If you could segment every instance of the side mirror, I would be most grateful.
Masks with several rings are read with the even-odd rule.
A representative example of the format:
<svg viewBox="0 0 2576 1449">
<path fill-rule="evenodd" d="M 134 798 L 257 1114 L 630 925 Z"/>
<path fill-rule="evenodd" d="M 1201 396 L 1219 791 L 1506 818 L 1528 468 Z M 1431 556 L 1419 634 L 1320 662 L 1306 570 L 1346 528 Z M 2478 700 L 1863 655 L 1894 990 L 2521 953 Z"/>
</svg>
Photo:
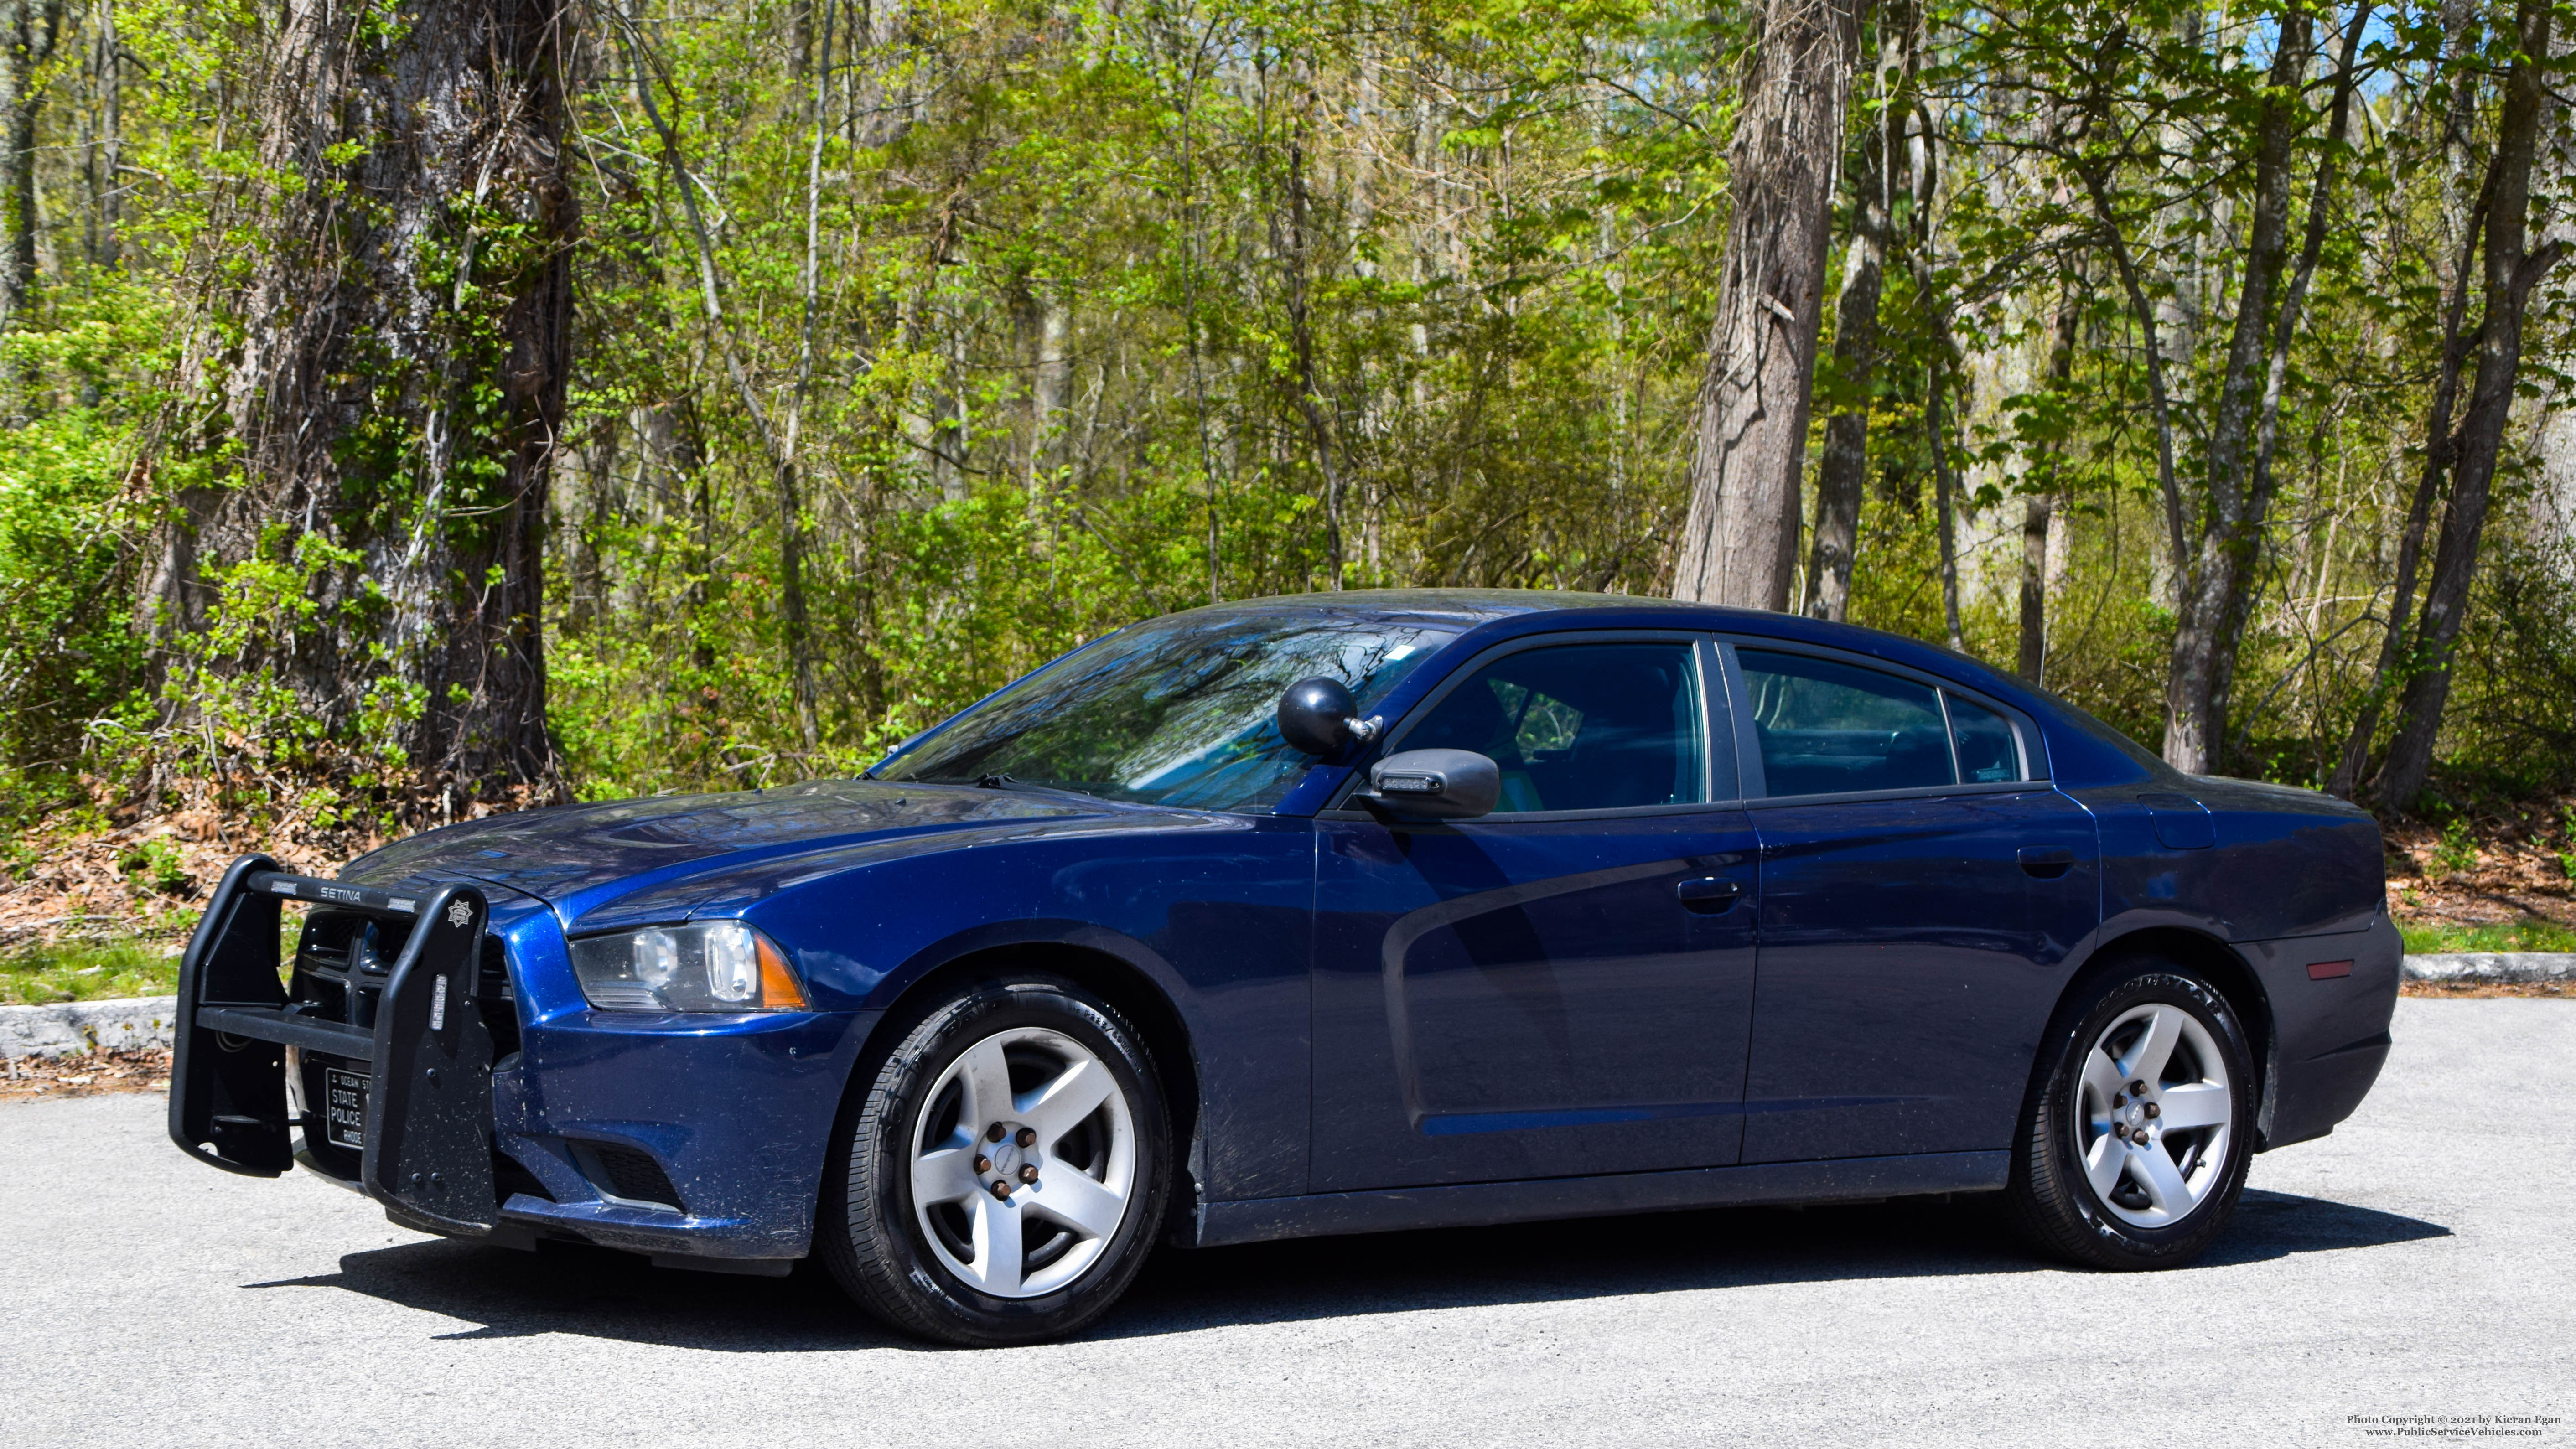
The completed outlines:
<svg viewBox="0 0 2576 1449">
<path fill-rule="evenodd" d="M 1348 689 L 1338 681 L 1327 677 L 1312 677 L 1292 684 L 1280 699 L 1275 716 L 1282 737 L 1290 746 L 1306 754 L 1328 757 L 1338 754 L 1352 742 L 1373 739 L 1381 726 L 1377 719 L 1356 719 L 1357 705 Z"/>
<path fill-rule="evenodd" d="M 1372 791 L 1359 797 L 1374 809 L 1403 818 L 1438 820 L 1472 819 L 1492 813 L 1500 799 L 1499 769 L 1494 759 L 1478 753 L 1445 747 L 1401 751 L 1378 762 L 1370 771 Z"/>
</svg>

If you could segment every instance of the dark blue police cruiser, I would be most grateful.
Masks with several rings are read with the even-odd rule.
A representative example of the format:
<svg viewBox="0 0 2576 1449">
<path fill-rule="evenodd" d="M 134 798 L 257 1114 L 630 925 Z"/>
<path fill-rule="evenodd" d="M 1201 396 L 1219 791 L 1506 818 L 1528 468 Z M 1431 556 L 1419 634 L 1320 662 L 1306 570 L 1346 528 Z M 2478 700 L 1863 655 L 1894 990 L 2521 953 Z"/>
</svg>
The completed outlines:
<svg viewBox="0 0 2576 1449">
<path fill-rule="evenodd" d="M 1406 590 L 1247 601 L 1136 624 L 1060 659 L 906 744 L 862 779 L 533 811 L 445 828 L 378 850 L 326 882 L 248 855 L 226 875 L 186 955 L 171 1135 L 205 1163 L 260 1176 L 302 1166 L 362 1190 L 405 1227 L 515 1246 L 580 1239 L 680 1267 L 776 1274 L 815 1254 L 860 1306 L 909 1332 L 967 1345 L 1022 1342 L 1074 1331 L 1111 1306 L 1157 1241 L 1182 1245 L 1699 1207 L 1990 1192 L 2038 1250 L 2108 1270 L 2184 1264 L 2223 1230 L 2254 1152 L 2322 1135 L 2356 1108 L 2385 1059 L 2400 959 L 2373 820 L 2318 793 L 2180 774 L 2083 712 L 1960 657 L 1896 637 L 1787 616 L 1590 595 Z M 280 906 L 308 905 L 287 985 L 280 985 Z"/>
</svg>

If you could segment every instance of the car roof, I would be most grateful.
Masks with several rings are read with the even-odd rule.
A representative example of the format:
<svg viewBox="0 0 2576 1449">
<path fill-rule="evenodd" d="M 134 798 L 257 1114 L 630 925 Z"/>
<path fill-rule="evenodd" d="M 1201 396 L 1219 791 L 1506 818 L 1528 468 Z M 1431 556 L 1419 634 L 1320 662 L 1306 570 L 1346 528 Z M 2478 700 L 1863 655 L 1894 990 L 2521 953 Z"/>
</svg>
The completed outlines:
<svg viewBox="0 0 2576 1449">
<path fill-rule="evenodd" d="M 1410 622 L 1440 621 L 1463 627 L 1516 616 L 1555 611 L 1647 607 L 1685 608 L 1672 601 L 1612 594 L 1568 591 L 1458 588 L 1402 588 L 1333 591 L 1258 597 L 1203 606 L 1150 622 L 1201 617 L 1372 618 Z"/>
<path fill-rule="evenodd" d="M 1683 627 L 1827 643 L 1954 675 L 1962 672 L 1980 685 L 1998 677 L 1988 666 L 1930 643 L 1859 626 L 1831 623 L 1791 614 L 1646 596 L 1577 591 L 1480 588 L 1408 588 L 1336 591 L 1260 597 L 1209 605 L 1148 621 L 1157 625 L 1190 619 L 1230 618 L 1440 624 L 1483 641 L 1567 627 Z"/>
</svg>

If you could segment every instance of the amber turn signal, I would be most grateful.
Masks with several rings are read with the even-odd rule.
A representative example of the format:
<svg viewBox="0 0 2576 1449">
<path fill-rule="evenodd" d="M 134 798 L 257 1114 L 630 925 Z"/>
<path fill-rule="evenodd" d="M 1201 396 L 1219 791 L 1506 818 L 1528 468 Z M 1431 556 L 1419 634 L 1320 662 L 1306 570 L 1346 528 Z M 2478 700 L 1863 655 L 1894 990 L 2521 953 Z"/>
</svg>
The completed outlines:
<svg viewBox="0 0 2576 1449">
<path fill-rule="evenodd" d="M 761 972 L 761 1005 L 766 1009 L 806 1010 L 807 1002 L 797 978 L 778 947 L 763 934 L 755 937 Z"/>
</svg>

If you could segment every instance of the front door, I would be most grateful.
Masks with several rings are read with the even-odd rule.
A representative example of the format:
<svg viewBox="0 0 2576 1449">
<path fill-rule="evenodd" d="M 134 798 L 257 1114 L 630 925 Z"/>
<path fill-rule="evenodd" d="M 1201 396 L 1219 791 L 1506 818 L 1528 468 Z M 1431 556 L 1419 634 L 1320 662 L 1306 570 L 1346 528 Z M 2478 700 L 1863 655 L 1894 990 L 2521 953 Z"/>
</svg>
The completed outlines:
<svg viewBox="0 0 2576 1449">
<path fill-rule="evenodd" d="M 2006 1148 L 2012 1139 L 2039 1036 L 2067 978 L 2067 957 L 2098 924 L 2098 849 L 2092 816 L 2040 779 L 2038 741 L 2028 722 L 1939 683 L 1835 657 L 1746 644 L 1735 651 L 1756 758 L 1744 769 L 1761 850 L 1762 906 L 1759 984 L 1747 1088 L 1747 1163 Z"/>
<path fill-rule="evenodd" d="M 1441 826 L 1394 826 L 1351 811 L 1318 819 L 1314 1189 L 1328 1191 L 1723 1165 L 1737 1160 L 1758 901 L 1754 834 L 1742 809 L 1710 802 L 1733 792 L 1732 760 L 1712 761 L 1706 731 L 1719 678 L 1714 648 L 1683 636 L 1617 637 L 1533 645 L 1470 666 L 1391 741 L 1391 749 L 1450 746 L 1492 755 L 1504 773 L 1503 807 L 1480 821 Z"/>
</svg>

